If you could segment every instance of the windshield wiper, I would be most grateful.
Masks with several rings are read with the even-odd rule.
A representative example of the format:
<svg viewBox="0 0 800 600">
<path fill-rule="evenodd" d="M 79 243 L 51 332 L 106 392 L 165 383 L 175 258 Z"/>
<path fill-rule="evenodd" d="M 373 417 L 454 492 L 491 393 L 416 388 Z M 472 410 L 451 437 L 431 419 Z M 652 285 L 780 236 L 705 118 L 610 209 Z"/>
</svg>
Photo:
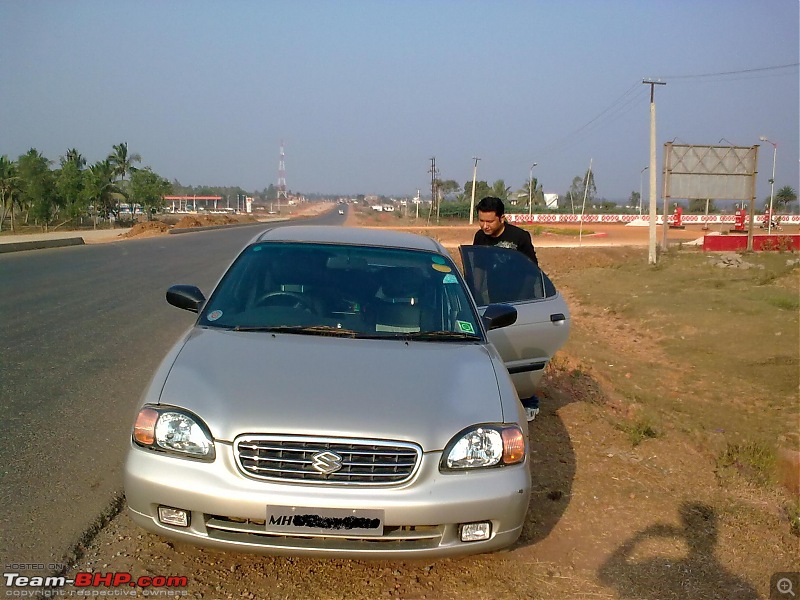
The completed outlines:
<svg viewBox="0 0 800 600">
<path fill-rule="evenodd" d="M 232 328 L 233 331 L 242 332 L 264 332 L 287 333 L 330 336 L 353 337 L 357 335 L 357 332 L 353 330 L 324 325 L 315 325 L 313 326 L 236 326 Z"/>
<path fill-rule="evenodd" d="M 481 339 L 479 335 L 469 333 L 441 330 L 437 331 L 427 331 L 415 332 L 403 334 L 402 338 L 417 341 L 433 340 L 450 341 L 461 341 L 468 340 L 473 341 Z"/>
</svg>

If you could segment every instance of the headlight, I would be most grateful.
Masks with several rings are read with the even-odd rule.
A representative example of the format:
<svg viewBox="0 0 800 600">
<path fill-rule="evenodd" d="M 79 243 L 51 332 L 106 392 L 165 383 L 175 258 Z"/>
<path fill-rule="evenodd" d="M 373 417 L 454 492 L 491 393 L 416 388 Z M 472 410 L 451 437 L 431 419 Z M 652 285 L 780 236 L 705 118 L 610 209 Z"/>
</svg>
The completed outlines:
<svg viewBox="0 0 800 600">
<path fill-rule="evenodd" d="M 518 426 L 486 425 L 472 427 L 458 434 L 447 446 L 443 455 L 441 466 L 443 470 L 455 470 L 492 467 L 520 463 L 525 459 L 525 441 L 521 430 Z"/>
<path fill-rule="evenodd" d="M 212 461 L 215 457 L 215 450 L 213 440 L 205 424 L 196 416 L 189 412 L 167 407 L 146 406 L 139 411 L 133 430 L 133 439 L 138 445 L 159 451 L 174 453 L 188 457 Z"/>
</svg>

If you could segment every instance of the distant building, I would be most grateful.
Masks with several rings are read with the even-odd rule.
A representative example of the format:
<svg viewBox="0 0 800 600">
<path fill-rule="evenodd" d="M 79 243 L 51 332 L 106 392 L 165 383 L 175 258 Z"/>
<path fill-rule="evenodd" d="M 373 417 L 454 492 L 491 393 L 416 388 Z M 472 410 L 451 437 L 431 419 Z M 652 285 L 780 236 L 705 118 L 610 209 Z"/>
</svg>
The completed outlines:
<svg viewBox="0 0 800 600">
<path fill-rule="evenodd" d="M 543 194 L 546 207 L 549 209 L 557 209 L 558 205 L 559 195 L 552 193 Z"/>
</svg>

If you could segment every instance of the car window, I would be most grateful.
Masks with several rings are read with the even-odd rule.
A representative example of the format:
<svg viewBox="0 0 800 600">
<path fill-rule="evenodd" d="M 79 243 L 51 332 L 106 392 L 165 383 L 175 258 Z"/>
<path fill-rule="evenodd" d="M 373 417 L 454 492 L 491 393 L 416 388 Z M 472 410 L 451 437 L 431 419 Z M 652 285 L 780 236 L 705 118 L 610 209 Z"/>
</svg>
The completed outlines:
<svg viewBox="0 0 800 600">
<path fill-rule="evenodd" d="M 460 246 L 466 283 L 479 304 L 524 302 L 552 297 L 557 293 L 555 287 L 545 273 L 529 258 L 516 250 L 489 246 Z"/>
<path fill-rule="evenodd" d="M 415 250 L 341 245 L 280 242 L 258 242 L 245 249 L 226 273 L 201 312 L 198 323 L 203 326 L 229 328 L 306 328 L 300 333 L 345 332 L 373 337 L 388 337 L 429 332 L 447 332 L 483 337 L 479 320 L 467 295 L 464 282 L 450 258 L 439 254 Z"/>
</svg>

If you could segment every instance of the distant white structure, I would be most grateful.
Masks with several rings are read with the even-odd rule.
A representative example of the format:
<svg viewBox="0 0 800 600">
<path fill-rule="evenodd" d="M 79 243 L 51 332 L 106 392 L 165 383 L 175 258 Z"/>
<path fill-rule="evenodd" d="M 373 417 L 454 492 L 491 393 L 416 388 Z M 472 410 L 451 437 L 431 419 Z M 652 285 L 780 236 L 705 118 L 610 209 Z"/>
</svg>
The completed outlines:
<svg viewBox="0 0 800 600">
<path fill-rule="evenodd" d="M 552 193 L 543 193 L 546 208 L 550 209 L 554 209 L 558 208 L 558 203 L 559 195 Z"/>
</svg>

